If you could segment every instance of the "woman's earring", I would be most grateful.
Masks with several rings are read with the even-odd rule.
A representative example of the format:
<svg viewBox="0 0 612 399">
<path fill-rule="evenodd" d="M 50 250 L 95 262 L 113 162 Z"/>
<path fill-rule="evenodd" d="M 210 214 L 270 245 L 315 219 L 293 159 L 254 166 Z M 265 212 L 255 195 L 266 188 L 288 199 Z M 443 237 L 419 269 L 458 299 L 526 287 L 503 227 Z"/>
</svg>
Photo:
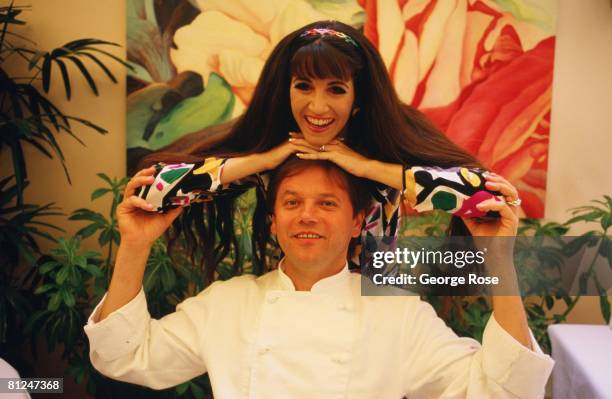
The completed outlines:
<svg viewBox="0 0 612 399">
<path fill-rule="evenodd" d="M 359 110 L 359 108 L 357 107 L 353 109 L 351 115 L 353 117 L 355 117 Z"/>
</svg>

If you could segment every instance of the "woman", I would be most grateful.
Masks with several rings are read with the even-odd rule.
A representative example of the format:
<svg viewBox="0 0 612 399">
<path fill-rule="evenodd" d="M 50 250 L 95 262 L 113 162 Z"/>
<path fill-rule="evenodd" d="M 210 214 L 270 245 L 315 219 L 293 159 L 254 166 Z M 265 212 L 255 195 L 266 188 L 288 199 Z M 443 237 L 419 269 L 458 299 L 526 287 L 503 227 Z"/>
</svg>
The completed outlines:
<svg viewBox="0 0 612 399">
<path fill-rule="evenodd" d="M 373 205 L 366 218 L 362 240 L 366 245 L 362 257 L 377 245 L 375 238 L 382 237 L 383 245 L 391 245 L 398 232 L 401 196 L 409 207 L 418 212 L 441 209 L 452 212 L 451 234 L 470 234 L 459 217 L 495 216 L 494 212 L 480 211 L 475 204 L 501 194 L 501 181 L 485 183 L 486 173 L 474 158 L 451 142 L 418 111 L 399 102 L 379 53 L 360 32 L 340 22 L 327 21 L 310 24 L 290 34 L 278 43 L 265 64 L 249 107 L 234 123 L 214 129 L 216 134 L 204 132 L 187 135 L 171 145 L 142 159 L 140 166 L 146 166 L 158 162 L 183 162 L 175 165 L 158 165 L 155 183 L 141 191 L 139 196 L 154 205 L 148 209 L 142 200 L 142 209 L 164 211 L 174 206 L 195 203 L 183 217 L 182 226 L 192 246 L 197 242 L 191 230 L 193 224 L 201 237 L 205 263 L 214 265 L 228 254 L 231 246 L 237 249 L 232 220 L 233 200 L 248 187 L 257 186 L 257 204 L 254 219 L 254 273 L 260 274 L 266 271 L 265 251 L 268 242 L 267 217 L 265 206 L 266 171 L 273 169 L 293 153 L 304 159 L 323 159 L 332 161 L 352 174 L 372 181 Z M 505 196 L 516 206 L 518 199 L 515 189 L 510 185 L 511 195 Z M 208 268 L 207 277 L 212 282 L 214 269 Z M 206 204 L 196 203 L 207 199 Z M 217 234 L 221 242 L 215 242 Z"/>
</svg>

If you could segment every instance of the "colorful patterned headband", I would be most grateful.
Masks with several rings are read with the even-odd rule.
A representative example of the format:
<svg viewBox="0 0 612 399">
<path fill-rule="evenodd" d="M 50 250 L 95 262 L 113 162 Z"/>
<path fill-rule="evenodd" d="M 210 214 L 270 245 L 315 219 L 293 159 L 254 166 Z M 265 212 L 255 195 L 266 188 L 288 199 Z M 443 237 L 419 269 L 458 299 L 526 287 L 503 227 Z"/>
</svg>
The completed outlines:
<svg viewBox="0 0 612 399">
<path fill-rule="evenodd" d="M 301 34 L 300 37 L 311 36 L 334 36 L 340 38 L 358 48 L 359 47 L 355 40 L 351 37 L 345 33 L 337 31 L 332 29 L 324 28 L 314 28 L 306 31 Z"/>
</svg>

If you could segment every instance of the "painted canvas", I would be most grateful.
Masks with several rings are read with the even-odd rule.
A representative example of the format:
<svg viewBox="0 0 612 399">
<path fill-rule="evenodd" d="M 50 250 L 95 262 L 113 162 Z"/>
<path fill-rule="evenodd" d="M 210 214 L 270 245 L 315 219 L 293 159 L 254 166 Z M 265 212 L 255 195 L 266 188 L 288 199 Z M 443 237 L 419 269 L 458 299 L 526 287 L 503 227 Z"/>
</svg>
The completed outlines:
<svg viewBox="0 0 612 399">
<path fill-rule="evenodd" d="M 303 25 L 318 20 L 338 20 L 360 29 L 380 51 L 399 96 L 405 102 L 422 110 L 454 141 L 473 154 L 490 169 L 508 178 L 518 189 L 523 200 L 522 211 L 524 216 L 543 218 L 546 188 L 557 0 L 164 0 L 127 0 L 128 59 L 133 67 L 128 76 L 128 169 L 132 173 L 139 158 L 172 142 L 183 135 L 225 122 L 241 114 L 249 102 L 266 57 L 281 38 Z"/>
</svg>

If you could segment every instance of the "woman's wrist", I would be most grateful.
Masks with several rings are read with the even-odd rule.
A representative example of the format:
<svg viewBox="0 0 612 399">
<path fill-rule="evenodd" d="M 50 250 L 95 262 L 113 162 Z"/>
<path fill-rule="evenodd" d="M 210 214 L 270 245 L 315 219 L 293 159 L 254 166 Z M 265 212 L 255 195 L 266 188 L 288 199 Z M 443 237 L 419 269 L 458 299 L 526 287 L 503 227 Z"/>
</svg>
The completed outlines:
<svg viewBox="0 0 612 399">
<path fill-rule="evenodd" d="M 146 241 L 139 237 L 131 238 L 126 234 L 121 234 L 121 239 L 120 248 L 128 252 L 140 252 L 144 251 L 149 252 L 153 246 L 155 241 L 151 242 Z"/>
<path fill-rule="evenodd" d="M 371 180 L 377 180 L 376 177 L 380 174 L 378 171 L 385 166 L 383 166 L 383 162 L 373 159 L 368 159 L 363 162 L 361 172 L 358 177 L 365 178 Z"/>
<path fill-rule="evenodd" d="M 273 169 L 274 169 L 276 165 L 273 165 L 273 161 L 270 156 L 266 153 L 254 153 L 249 155 L 247 161 L 253 165 L 255 169 L 253 173 L 258 173 Z"/>
<path fill-rule="evenodd" d="M 220 178 L 221 184 L 227 184 L 254 174 L 262 172 L 268 169 L 269 160 L 267 160 L 266 154 L 256 153 L 227 159 L 223 167 L 222 173 Z"/>
<path fill-rule="evenodd" d="M 403 169 L 401 164 L 388 163 L 371 159 L 365 162 L 363 176 L 360 176 L 371 180 L 376 181 L 401 191 L 403 185 L 402 174 Z"/>
</svg>

